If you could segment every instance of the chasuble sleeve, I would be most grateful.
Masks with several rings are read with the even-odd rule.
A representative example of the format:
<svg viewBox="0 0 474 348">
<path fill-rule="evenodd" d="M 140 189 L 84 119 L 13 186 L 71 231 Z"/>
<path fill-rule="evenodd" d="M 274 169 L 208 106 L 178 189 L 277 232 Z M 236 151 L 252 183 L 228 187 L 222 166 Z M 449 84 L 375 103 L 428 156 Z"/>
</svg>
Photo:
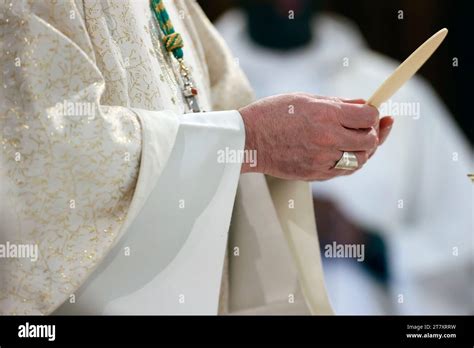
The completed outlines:
<svg viewBox="0 0 474 348">
<path fill-rule="evenodd" d="M 96 64 L 93 49 L 81 15 L 82 7 L 71 0 L 53 4 L 41 1 L 14 1 L 0 4 L 0 32 L 2 72 L 2 86 L 0 93 L 0 178 L 1 184 L 0 243 L 14 243 L 18 245 L 38 245 L 39 256 L 36 262 L 21 258 L 1 259 L 0 264 L 0 314 L 48 314 L 63 302 L 88 276 L 113 245 L 146 198 L 147 192 L 145 185 L 153 186 L 164 167 L 172 150 L 178 128 L 178 117 L 172 111 L 153 111 L 101 104 L 101 95 L 105 87 L 105 82 Z"/>
</svg>

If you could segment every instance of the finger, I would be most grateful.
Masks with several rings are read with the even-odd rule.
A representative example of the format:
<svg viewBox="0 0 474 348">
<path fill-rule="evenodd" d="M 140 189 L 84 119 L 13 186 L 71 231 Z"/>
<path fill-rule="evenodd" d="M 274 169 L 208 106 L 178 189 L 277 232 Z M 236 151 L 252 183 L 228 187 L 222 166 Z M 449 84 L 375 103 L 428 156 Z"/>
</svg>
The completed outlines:
<svg viewBox="0 0 474 348">
<path fill-rule="evenodd" d="M 349 151 L 353 152 L 358 151 L 364 151 L 371 152 L 378 144 L 378 139 L 377 132 L 373 129 L 361 129 L 359 130 L 342 128 L 342 126 L 340 131 L 337 135 L 337 139 L 336 148 L 341 151 Z"/>
<path fill-rule="evenodd" d="M 323 100 L 327 100 L 341 102 L 359 104 L 366 104 L 366 100 L 361 98 L 351 99 L 339 97 L 327 96 L 323 96 L 307 93 L 302 93 L 302 94 L 312 98 Z"/>
<path fill-rule="evenodd" d="M 356 104 L 366 104 L 366 100 L 361 98 L 351 99 L 342 98 L 338 97 L 326 96 L 322 96 L 309 93 L 302 92 L 301 94 L 307 96 L 311 98 L 322 100 L 327 100 L 336 102 L 340 102 Z"/>
<path fill-rule="evenodd" d="M 391 130 L 394 121 L 392 117 L 390 116 L 386 116 L 381 119 L 379 125 L 379 146 L 383 144 Z M 371 153 L 369 153 L 369 159 L 373 156 L 376 151 L 378 147 L 375 147 Z"/>
<path fill-rule="evenodd" d="M 366 100 L 362 99 L 363 98 L 352 99 L 348 99 L 339 97 L 327 96 L 323 96 L 307 93 L 302 93 L 302 94 L 311 98 L 317 99 L 320 100 L 326 100 L 336 102 L 348 103 L 357 104 L 366 104 Z"/>
<path fill-rule="evenodd" d="M 376 125 L 379 121 L 378 117 L 379 115 L 378 110 L 374 107 L 365 104 L 353 103 L 339 103 L 342 112 L 339 113 L 338 119 L 341 125 L 347 128 L 357 129 L 370 128 Z"/>
<path fill-rule="evenodd" d="M 387 117 L 383 117 L 380 121 L 379 132 L 379 145 L 383 144 L 386 139 L 388 136 L 392 128 L 394 121 L 393 117 L 389 116 L 385 116 Z"/>
<path fill-rule="evenodd" d="M 336 102 L 342 102 L 342 99 L 338 97 L 328 96 L 322 96 L 314 94 L 306 93 L 300 93 L 308 97 L 315 99 L 322 100 L 326 100 Z"/>
<path fill-rule="evenodd" d="M 346 103 L 361 104 L 366 104 L 366 100 L 362 99 L 363 98 L 359 98 L 357 99 L 340 99 L 341 101 Z"/>
</svg>

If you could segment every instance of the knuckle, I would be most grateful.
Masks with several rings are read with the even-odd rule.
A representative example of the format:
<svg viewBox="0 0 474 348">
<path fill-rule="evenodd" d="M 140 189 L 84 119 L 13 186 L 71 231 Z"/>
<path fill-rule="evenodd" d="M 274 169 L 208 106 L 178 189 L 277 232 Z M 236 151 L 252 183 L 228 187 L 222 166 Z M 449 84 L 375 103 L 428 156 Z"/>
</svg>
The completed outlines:
<svg viewBox="0 0 474 348">
<path fill-rule="evenodd" d="M 379 112 L 378 111 L 375 107 L 369 106 L 368 105 L 369 110 L 368 111 L 368 119 L 371 125 L 372 126 L 376 126 L 378 123 Z"/>
<path fill-rule="evenodd" d="M 336 103 L 326 100 L 322 101 L 318 101 L 320 102 L 318 103 L 324 107 L 324 115 L 328 118 L 332 120 L 339 120 L 339 118 L 343 118 L 345 115 L 341 107 Z"/>
<path fill-rule="evenodd" d="M 376 133 L 374 132 L 375 133 L 371 133 L 371 148 L 373 148 L 377 147 L 378 143 L 378 137 Z"/>
<path fill-rule="evenodd" d="M 378 143 L 378 139 L 377 135 L 373 132 L 370 132 L 367 136 L 366 138 L 367 144 L 368 149 L 372 149 L 376 147 Z"/>
<path fill-rule="evenodd" d="M 338 97 L 334 97 L 330 96 L 329 97 L 325 97 L 326 100 L 329 100 L 335 103 L 340 103 L 344 102 Z"/>
<path fill-rule="evenodd" d="M 362 104 L 356 104 L 352 106 L 353 110 L 358 110 L 355 113 L 360 120 L 365 124 L 366 128 L 375 127 L 378 123 L 378 114 L 379 116 L 378 110 L 374 107 L 368 105 Z"/>
</svg>

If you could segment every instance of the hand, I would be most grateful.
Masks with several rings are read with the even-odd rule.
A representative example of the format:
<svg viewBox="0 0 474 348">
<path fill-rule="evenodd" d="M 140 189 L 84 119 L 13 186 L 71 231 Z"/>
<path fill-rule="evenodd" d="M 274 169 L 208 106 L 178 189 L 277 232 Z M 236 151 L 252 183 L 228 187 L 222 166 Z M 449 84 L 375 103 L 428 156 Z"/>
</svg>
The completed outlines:
<svg viewBox="0 0 474 348">
<path fill-rule="evenodd" d="M 379 121 L 375 128 L 379 138 L 379 146 L 382 145 L 388 136 L 393 125 L 394 120 L 393 117 L 389 116 L 383 116 Z M 357 99 L 353 100 L 349 100 L 345 101 L 348 102 L 360 104 L 365 104 L 366 101 L 362 99 Z M 379 147 L 376 147 L 373 152 L 369 153 L 369 158 L 371 158 L 375 152 L 375 150 Z"/>
<path fill-rule="evenodd" d="M 376 108 L 363 104 L 363 100 L 356 100 L 352 101 L 335 98 L 320 97 L 302 93 L 293 93 L 274 96 L 262 99 L 239 110 L 244 121 L 246 132 L 245 150 L 256 150 L 257 156 L 257 164 L 254 168 L 245 162 L 242 167 L 242 172 L 258 172 L 285 179 L 306 180 L 326 180 L 341 175 L 347 175 L 353 172 L 333 168 L 345 150 L 354 152 L 357 157 L 360 168 L 375 151 L 379 143 L 379 134 L 376 127 L 380 127 L 381 141 L 385 140 L 388 132 L 385 122 L 379 126 L 378 112 Z"/>
</svg>

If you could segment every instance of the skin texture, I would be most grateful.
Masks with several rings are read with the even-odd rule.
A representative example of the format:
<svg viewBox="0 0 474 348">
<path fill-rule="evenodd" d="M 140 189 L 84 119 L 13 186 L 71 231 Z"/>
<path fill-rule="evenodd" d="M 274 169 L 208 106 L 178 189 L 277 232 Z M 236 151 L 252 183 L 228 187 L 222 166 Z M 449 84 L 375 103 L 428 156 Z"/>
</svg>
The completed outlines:
<svg viewBox="0 0 474 348">
<path fill-rule="evenodd" d="M 242 165 L 242 173 L 257 172 L 285 179 L 314 181 L 315 180 L 325 180 L 342 175 L 347 175 L 356 172 L 333 168 L 342 155 L 343 151 L 350 151 L 356 154 L 360 169 L 387 137 L 394 120 L 388 116 L 380 119 L 376 108 L 364 104 L 365 100 L 343 100 L 338 98 L 317 96 L 304 93 L 294 93 L 273 96 L 261 99 L 239 110 L 244 122 L 246 133 L 245 150 L 257 150 L 257 166 L 251 167 L 247 162 Z"/>
</svg>

